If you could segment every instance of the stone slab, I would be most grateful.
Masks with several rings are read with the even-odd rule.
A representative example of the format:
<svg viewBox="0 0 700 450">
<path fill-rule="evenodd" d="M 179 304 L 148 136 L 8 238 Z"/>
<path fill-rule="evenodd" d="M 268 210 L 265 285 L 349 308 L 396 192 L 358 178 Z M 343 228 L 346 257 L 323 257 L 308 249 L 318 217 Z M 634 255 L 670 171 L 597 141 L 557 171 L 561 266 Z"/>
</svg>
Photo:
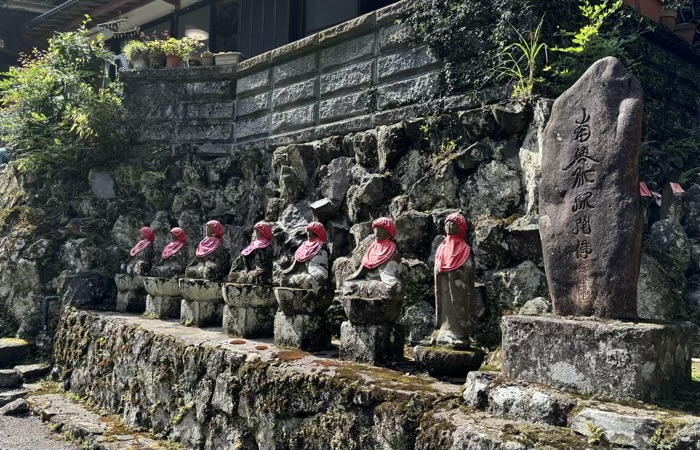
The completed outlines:
<svg viewBox="0 0 700 450">
<path fill-rule="evenodd" d="M 211 327 L 220 326 L 222 322 L 223 304 L 208 301 L 196 302 L 187 301 L 182 299 L 180 309 L 180 323 L 187 325 L 191 325 L 199 327 Z"/>
<path fill-rule="evenodd" d="M 592 427 L 601 430 L 606 441 L 612 444 L 637 448 L 647 448 L 648 443 L 662 423 L 654 417 L 647 417 L 638 413 L 632 414 L 625 414 L 586 407 L 573 418 L 571 426 L 572 431 L 587 437 L 592 435 Z"/>
<path fill-rule="evenodd" d="M 461 378 L 466 377 L 469 372 L 478 370 L 484 359 L 485 355 L 483 351 L 478 349 L 470 350 L 454 350 L 448 348 L 418 345 L 414 349 L 413 353 L 416 361 L 421 368 L 433 376 L 459 377 Z"/>
<path fill-rule="evenodd" d="M 30 344 L 26 341 L 22 339 L 10 338 L 0 338 L 0 369 L 13 367 L 16 363 L 20 362 L 30 354 Z"/>
<path fill-rule="evenodd" d="M 2 369 L 0 372 L 0 389 L 5 388 L 3 389 L 12 388 L 16 388 L 22 385 L 23 381 L 22 375 L 17 371 L 13 369 Z"/>
<path fill-rule="evenodd" d="M 180 317 L 181 297 L 160 296 L 156 296 L 148 294 L 146 298 L 146 315 L 161 319 L 174 319 Z"/>
<path fill-rule="evenodd" d="M 507 377 L 519 380 L 544 384 L 567 390 L 619 399 L 655 400 L 670 392 L 676 387 L 690 381 L 690 345 L 698 327 L 688 322 L 665 324 L 637 323 L 566 319 L 555 317 L 525 316 L 507 316 L 502 319 L 503 349 L 503 374 Z"/>
<path fill-rule="evenodd" d="M 298 348 L 308 351 L 313 350 L 322 350 L 330 347 L 331 343 L 331 334 L 328 322 L 324 315 L 292 315 L 288 316 L 280 310 L 275 314 L 274 327 L 274 341 L 275 345 Z"/>
<path fill-rule="evenodd" d="M 21 388 L 20 389 L 4 390 L 0 391 L 0 407 L 18 399 L 27 397 L 29 393 L 29 390 Z"/>
<path fill-rule="evenodd" d="M 277 307 L 276 303 L 271 306 L 242 306 L 234 307 L 226 305 L 223 309 L 223 327 L 224 331 L 231 335 L 246 338 L 272 337 L 274 333 L 274 317 Z"/>
<path fill-rule="evenodd" d="M 380 364 L 403 360 L 404 340 L 404 331 L 400 325 L 354 325 L 348 321 L 341 323 L 341 332 L 340 359 L 371 364 Z"/>
<path fill-rule="evenodd" d="M 27 381 L 42 377 L 46 375 L 50 372 L 51 368 L 50 364 L 41 363 L 36 364 L 20 365 L 14 366 L 14 370 L 18 371 L 22 376 L 25 381 Z"/>
</svg>

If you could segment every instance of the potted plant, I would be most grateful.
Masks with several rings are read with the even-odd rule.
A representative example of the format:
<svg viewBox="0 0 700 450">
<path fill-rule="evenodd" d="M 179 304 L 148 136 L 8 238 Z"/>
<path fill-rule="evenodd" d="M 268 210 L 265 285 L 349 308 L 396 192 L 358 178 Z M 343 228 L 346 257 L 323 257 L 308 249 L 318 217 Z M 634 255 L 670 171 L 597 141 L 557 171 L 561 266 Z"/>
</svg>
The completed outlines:
<svg viewBox="0 0 700 450">
<path fill-rule="evenodd" d="M 200 56 L 194 55 L 190 55 L 188 58 L 188 65 L 191 67 L 196 66 L 200 66 L 202 65 L 201 58 Z"/>
<path fill-rule="evenodd" d="M 137 40 L 131 40 L 124 45 L 122 52 L 125 57 L 135 69 L 146 69 L 149 65 L 149 51 L 148 46 L 144 42 Z"/>
<path fill-rule="evenodd" d="M 667 9 L 663 8 L 660 14 L 659 25 L 673 32 L 675 27 L 677 18 L 677 9 Z"/>
<path fill-rule="evenodd" d="M 624 3 L 629 5 L 651 20 L 658 23 L 659 21 L 662 8 L 663 5 L 661 0 L 623 0 Z"/>
<path fill-rule="evenodd" d="M 171 37 L 162 43 L 162 50 L 166 57 L 167 63 L 167 67 L 172 68 L 179 67 L 183 59 L 188 59 L 189 57 L 197 48 L 202 46 L 202 44 L 194 39 L 188 37 L 184 37 L 180 39 L 174 38 Z"/>
<path fill-rule="evenodd" d="M 678 10 L 680 17 L 679 23 L 677 23 L 674 29 L 674 34 L 675 34 L 687 42 L 692 44 L 697 30 L 697 24 L 694 12 L 694 7 L 692 3 L 684 3 Z"/>
<path fill-rule="evenodd" d="M 213 53 L 209 51 L 206 51 L 201 54 L 201 61 L 203 66 L 210 66 L 214 65 L 214 58 L 215 58 Z"/>
<path fill-rule="evenodd" d="M 158 40 L 153 40 L 151 41 L 147 41 L 146 45 L 148 49 L 149 62 L 151 67 L 162 67 L 165 65 L 166 59 L 162 49 L 162 45 L 164 41 Z"/>
<path fill-rule="evenodd" d="M 238 52 L 222 52 L 215 55 L 215 59 L 216 65 L 231 65 L 236 64 L 242 60 L 242 54 Z"/>
</svg>

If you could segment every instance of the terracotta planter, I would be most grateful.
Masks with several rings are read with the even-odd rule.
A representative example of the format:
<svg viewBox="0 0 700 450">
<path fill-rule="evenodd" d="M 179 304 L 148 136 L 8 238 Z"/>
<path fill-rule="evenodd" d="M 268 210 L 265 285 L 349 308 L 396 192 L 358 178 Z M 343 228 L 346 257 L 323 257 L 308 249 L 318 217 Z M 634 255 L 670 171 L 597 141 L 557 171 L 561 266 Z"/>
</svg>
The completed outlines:
<svg viewBox="0 0 700 450">
<path fill-rule="evenodd" d="M 697 27 L 696 23 L 684 23 L 682 24 L 676 24 L 674 30 L 674 34 L 687 42 L 692 44 L 696 33 Z"/>
<path fill-rule="evenodd" d="M 660 18 L 662 6 L 662 0 L 623 0 L 625 4 L 629 5 L 651 20 L 658 23 Z"/>
<path fill-rule="evenodd" d="M 214 65 L 214 56 L 202 56 L 201 59 L 202 65 L 205 66 L 210 66 Z"/>
<path fill-rule="evenodd" d="M 149 54 L 149 62 L 151 67 L 161 67 L 165 66 L 166 60 L 165 56 L 161 54 Z"/>
<path fill-rule="evenodd" d="M 148 68 L 150 64 L 149 57 L 148 55 L 141 55 L 137 56 L 134 56 L 133 60 L 131 61 L 130 61 L 132 68 L 137 69 L 144 69 Z"/>
<path fill-rule="evenodd" d="M 673 9 L 663 9 L 660 15 L 659 24 L 670 31 L 673 31 L 676 24 L 677 14 L 677 10 Z"/>
<path fill-rule="evenodd" d="M 166 67 L 171 68 L 175 68 L 179 67 L 182 61 L 181 57 L 173 55 L 169 55 L 165 57 L 167 61 Z"/>
</svg>

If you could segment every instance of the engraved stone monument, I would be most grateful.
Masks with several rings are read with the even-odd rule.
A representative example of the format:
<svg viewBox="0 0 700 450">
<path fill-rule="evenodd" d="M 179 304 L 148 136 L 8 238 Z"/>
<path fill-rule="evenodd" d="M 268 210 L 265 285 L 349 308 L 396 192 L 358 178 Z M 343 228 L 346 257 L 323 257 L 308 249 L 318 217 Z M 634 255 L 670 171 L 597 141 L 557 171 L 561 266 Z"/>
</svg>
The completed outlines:
<svg viewBox="0 0 700 450">
<path fill-rule="evenodd" d="M 275 287 L 275 293 L 280 309 L 275 316 L 274 329 L 274 340 L 276 345 L 295 347 L 307 350 L 329 348 L 331 341 L 330 329 L 325 312 L 332 303 L 334 293 L 330 284 L 329 269 L 329 253 L 326 243 L 326 229 L 320 222 L 312 222 L 307 225 L 308 239 L 296 250 L 292 266 L 282 272 L 277 281 L 280 287 Z"/>
<path fill-rule="evenodd" d="M 568 90 L 555 101 L 543 141 L 542 174 L 540 185 L 540 233 L 554 317 L 510 316 L 503 318 L 503 374 L 509 377 L 591 394 L 648 401 L 655 399 L 690 377 L 690 333 L 695 326 L 686 323 L 666 324 L 632 323 L 637 317 L 637 281 L 640 264 L 642 228 L 638 174 L 642 118 L 642 92 L 639 82 L 616 58 L 608 57 L 597 62 Z"/>
<path fill-rule="evenodd" d="M 130 312 L 141 313 L 145 311 L 146 295 L 143 284 L 143 276 L 148 275 L 151 269 L 154 254 L 153 243 L 156 238 L 155 232 L 150 227 L 142 227 L 139 231 L 141 238 L 130 251 L 130 256 L 128 261 L 124 262 L 121 266 L 121 273 L 114 276 L 118 291 L 116 306 L 117 310 L 123 312 Z"/>
</svg>

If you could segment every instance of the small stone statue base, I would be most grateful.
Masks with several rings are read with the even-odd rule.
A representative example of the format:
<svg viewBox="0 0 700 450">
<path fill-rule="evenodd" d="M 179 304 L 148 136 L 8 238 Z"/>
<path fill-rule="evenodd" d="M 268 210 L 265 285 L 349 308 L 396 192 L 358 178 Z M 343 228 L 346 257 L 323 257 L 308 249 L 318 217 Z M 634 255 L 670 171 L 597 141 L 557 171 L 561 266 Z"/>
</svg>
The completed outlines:
<svg viewBox="0 0 700 450">
<path fill-rule="evenodd" d="M 221 291 L 226 304 L 223 313 L 223 327 L 225 332 L 231 335 L 246 338 L 253 338 L 272 337 L 274 328 L 274 318 L 278 307 L 271 287 L 265 286 L 231 283 L 225 283 L 222 287 Z"/>
<path fill-rule="evenodd" d="M 333 291 L 317 291 L 284 287 L 278 287 L 273 291 L 281 310 L 275 315 L 274 332 L 274 341 L 276 345 L 299 348 L 305 350 L 320 350 L 330 347 L 331 341 L 331 333 L 325 312 L 331 304 L 333 299 Z"/>
<path fill-rule="evenodd" d="M 122 312 L 142 313 L 145 311 L 146 295 L 143 283 L 143 278 L 138 275 L 118 274 L 114 277 L 118 292 L 116 306 L 117 311 Z"/>
<path fill-rule="evenodd" d="M 301 315 L 287 316 L 281 310 L 275 315 L 274 328 L 274 345 L 298 348 L 306 351 L 315 350 L 320 350 L 328 348 L 331 342 L 331 335 L 327 320 L 324 316 L 312 315 Z"/>
<path fill-rule="evenodd" d="M 341 332 L 340 359 L 371 364 L 379 364 L 402 360 L 404 351 L 404 332 L 401 326 L 396 324 L 366 325 L 354 325 L 348 321 L 344 321 L 341 325 Z"/>
<path fill-rule="evenodd" d="M 179 292 L 178 279 L 173 278 L 145 277 L 143 279 L 145 289 L 148 294 L 146 298 L 146 314 L 155 318 L 162 319 L 171 319 L 180 317 L 181 297 Z"/>
<path fill-rule="evenodd" d="M 180 318 L 180 322 L 186 325 L 194 325 L 199 327 L 216 326 L 220 326 L 222 322 L 223 299 L 221 293 L 221 283 L 214 281 L 199 279 L 187 279 L 183 278 L 178 280 L 180 294 L 183 299 L 181 303 Z"/>
<path fill-rule="evenodd" d="M 505 316 L 502 320 L 503 341 L 502 345 L 503 357 L 502 375 L 522 381 L 539 383 L 587 394 L 600 395 L 616 399 L 632 399 L 644 401 L 653 401 L 670 392 L 676 387 L 691 380 L 690 350 L 698 327 L 688 322 L 665 324 L 637 323 L 530 316 Z"/>
<path fill-rule="evenodd" d="M 414 357 L 419 366 L 433 376 L 440 376 L 464 378 L 469 372 L 478 370 L 483 362 L 486 353 L 479 349 L 452 349 L 447 347 L 439 346 L 418 345 L 414 349 Z"/>
</svg>

